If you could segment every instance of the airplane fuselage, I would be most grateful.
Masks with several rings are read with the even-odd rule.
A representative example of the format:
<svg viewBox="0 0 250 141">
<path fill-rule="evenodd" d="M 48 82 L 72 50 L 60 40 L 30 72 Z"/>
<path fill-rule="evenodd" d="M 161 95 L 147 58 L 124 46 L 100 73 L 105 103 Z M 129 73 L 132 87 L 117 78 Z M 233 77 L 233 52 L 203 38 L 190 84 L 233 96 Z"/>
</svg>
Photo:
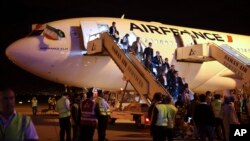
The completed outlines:
<svg viewBox="0 0 250 141">
<path fill-rule="evenodd" d="M 183 47 L 198 44 L 202 44 L 210 42 L 214 43 L 218 45 L 227 44 L 240 52 L 246 56 L 250 56 L 250 49 L 248 45 L 250 37 L 236 34 L 190 28 L 163 24 L 154 22 L 146 22 L 134 20 L 113 18 L 75 18 L 73 19 L 60 20 L 47 23 L 46 24 L 51 26 L 64 32 L 65 37 L 55 40 L 48 38 L 42 34 L 35 36 L 29 36 L 21 39 L 11 44 L 6 51 L 7 56 L 17 65 L 26 70 L 36 75 L 49 80 L 69 86 L 84 87 L 98 87 L 109 90 L 118 90 L 124 87 L 126 82 L 123 79 L 123 75 L 115 63 L 109 56 L 91 55 L 87 55 L 82 53 L 86 48 L 91 35 L 104 30 L 100 28 L 106 28 L 115 20 L 120 39 L 127 33 L 134 36 L 129 37 L 129 43 L 131 46 L 135 36 L 139 36 L 145 47 L 152 41 L 154 53 L 159 50 L 163 58 L 168 58 L 170 64 L 174 64 L 176 69 L 181 77 L 188 83 L 190 88 L 195 92 L 216 91 L 228 89 L 233 89 L 240 86 L 240 80 L 227 76 L 233 76 L 234 73 L 218 62 L 214 61 L 201 63 L 177 62 L 175 58 L 175 52 L 177 47 Z M 132 90 L 132 85 L 127 88 Z"/>
</svg>

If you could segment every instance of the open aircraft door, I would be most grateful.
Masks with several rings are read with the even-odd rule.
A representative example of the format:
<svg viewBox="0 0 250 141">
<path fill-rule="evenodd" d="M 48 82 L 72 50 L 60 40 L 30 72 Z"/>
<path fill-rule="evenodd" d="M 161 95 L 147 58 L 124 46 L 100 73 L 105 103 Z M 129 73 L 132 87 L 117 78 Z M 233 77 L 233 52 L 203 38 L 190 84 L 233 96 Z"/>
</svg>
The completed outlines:
<svg viewBox="0 0 250 141">
<path fill-rule="evenodd" d="M 84 46 L 87 47 L 88 47 L 88 42 L 93 40 L 97 38 L 100 38 L 100 34 L 98 33 L 105 32 L 109 31 L 109 27 L 108 24 L 104 24 L 103 22 L 99 22 L 99 23 L 95 21 L 82 21 L 80 22 L 83 36 L 84 42 Z"/>
</svg>

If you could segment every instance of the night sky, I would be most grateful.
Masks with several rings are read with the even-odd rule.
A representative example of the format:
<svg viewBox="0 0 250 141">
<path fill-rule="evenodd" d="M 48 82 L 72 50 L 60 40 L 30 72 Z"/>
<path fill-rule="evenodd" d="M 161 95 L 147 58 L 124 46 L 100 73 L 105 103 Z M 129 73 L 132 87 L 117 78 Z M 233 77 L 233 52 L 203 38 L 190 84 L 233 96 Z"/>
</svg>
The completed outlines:
<svg viewBox="0 0 250 141">
<path fill-rule="evenodd" d="M 31 24 L 38 23 L 44 23 L 50 21 L 68 18 L 81 17 L 120 17 L 125 13 L 125 18 L 148 21 L 155 21 L 163 23 L 211 30 L 241 34 L 250 35 L 250 8 L 246 1 L 235 1 L 235 2 L 220 0 L 211 0 L 207 1 L 197 0 L 153 0 L 149 1 L 143 0 L 14 0 L 1 0 L 0 5 L 0 23 L 1 27 L 0 36 L 0 47 L 1 51 L 0 58 L 0 85 L 5 84 L 11 85 L 14 88 L 27 90 L 31 88 L 44 89 L 51 87 L 61 87 L 61 85 L 39 78 L 17 67 L 8 60 L 5 55 L 5 48 L 14 41 L 27 35 L 31 30 Z"/>
</svg>

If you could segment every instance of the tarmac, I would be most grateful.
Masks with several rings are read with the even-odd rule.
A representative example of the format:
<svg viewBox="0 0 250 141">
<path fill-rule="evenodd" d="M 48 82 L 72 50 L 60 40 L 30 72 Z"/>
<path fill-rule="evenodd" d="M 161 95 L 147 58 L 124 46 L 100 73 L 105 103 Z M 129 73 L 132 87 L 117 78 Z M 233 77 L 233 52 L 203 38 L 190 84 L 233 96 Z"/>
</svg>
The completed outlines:
<svg viewBox="0 0 250 141">
<path fill-rule="evenodd" d="M 18 104 L 16 106 L 16 111 L 31 116 L 33 122 L 37 131 L 39 138 L 40 141 L 59 141 L 59 129 L 60 131 L 59 124 L 58 113 L 57 113 L 53 111 L 41 112 L 44 109 L 48 109 L 48 105 L 40 105 L 38 108 L 38 112 L 36 116 L 32 116 L 32 110 L 30 105 L 26 105 Z M 133 121 L 123 120 L 117 120 L 115 124 L 113 125 L 109 124 L 106 133 L 106 137 L 107 137 L 109 141 L 151 141 L 152 139 L 149 132 L 149 128 L 141 129 L 135 126 L 134 122 Z M 195 139 L 191 137 L 186 137 L 182 138 L 181 137 L 177 138 L 174 138 L 175 141 L 195 141 Z M 94 139 L 94 141 L 97 141 L 97 130 L 95 130 Z"/>
<path fill-rule="evenodd" d="M 42 109 L 46 109 L 49 107 L 45 106 L 41 106 L 38 108 L 38 112 L 36 116 L 33 116 L 31 106 L 27 105 L 22 105 L 18 104 L 16 107 L 16 111 L 22 113 L 31 117 L 37 131 L 39 138 L 40 141 L 59 141 L 59 133 L 60 129 L 59 126 L 58 113 L 52 111 L 42 112 L 41 113 Z M 149 133 L 149 129 L 139 129 L 135 127 L 134 122 L 130 121 L 123 120 L 119 120 L 113 125 L 108 125 L 108 128 L 106 132 L 106 137 L 107 137 L 109 141 L 147 141 L 152 140 L 152 138 Z M 97 141 L 97 130 L 95 130 L 94 139 L 94 141 Z"/>
</svg>

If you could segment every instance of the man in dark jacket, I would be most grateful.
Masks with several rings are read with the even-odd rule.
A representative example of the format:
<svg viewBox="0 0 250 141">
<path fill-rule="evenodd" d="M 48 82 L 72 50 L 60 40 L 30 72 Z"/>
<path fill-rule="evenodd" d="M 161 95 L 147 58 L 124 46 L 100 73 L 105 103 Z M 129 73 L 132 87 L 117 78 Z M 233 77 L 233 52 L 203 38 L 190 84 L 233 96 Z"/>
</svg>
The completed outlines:
<svg viewBox="0 0 250 141">
<path fill-rule="evenodd" d="M 162 56 L 161 56 L 159 51 L 156 51 L 156 54 L 153 58 L 154 67 L 156 68 L 157 74 L 157 78 L 159 78 L 160 77 L 162 73 L 162 69 L 163 61 Z"/>
<path fill-rule="evenodd" d="M 153 43 L 149 42 L 149 46 L 146 48 L 145 49 L 143 53 L 143 56 L 145 67 L 148 68 L 152 73 L 153 71 L 152 65 L 151 61 L 152 63 L 153 53 L 152 44 Z"/>
<path fill-rule="evenodd" d="M 116 22 L 112 22 L 112 26 L 110 26 L 109 31 L 110 34 L 115 40 L 117 43 L 119 40 L 119 33 L 116 27 Z"/>
<path fill-rule="evenodd" d="M 212 109 L 211 106 L 208 105 L 206 101 L 206 95 L 202 94 L 198 96 L 200 97 L 199 98 L 200 102 L 195 108 L 194 113 L 194 121 L 196 126 L 197 126 L 200 136 L 201 141 L 205 141 L 206 139 L 207 136 L 209 140 L 210 141 L 214 141 L 214 133 L 215 117 Z"/>
</svg>

